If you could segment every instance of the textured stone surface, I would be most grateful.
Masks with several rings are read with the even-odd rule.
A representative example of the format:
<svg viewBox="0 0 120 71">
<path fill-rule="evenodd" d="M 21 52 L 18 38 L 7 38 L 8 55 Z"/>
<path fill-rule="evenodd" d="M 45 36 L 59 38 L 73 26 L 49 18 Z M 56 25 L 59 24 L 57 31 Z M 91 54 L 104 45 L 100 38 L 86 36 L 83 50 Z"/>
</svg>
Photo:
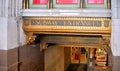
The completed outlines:
<svg viewBox="0 0 120 71">
<path fill-rule="evenodd" d="M 17 48 L 13 48 L 15 49 L 5 50 L 0 50 L 0 71 L 18 71 L 18 66 L 17 68 L 18 64 L 18 59 Z"/>
<path fill-rule="evenodd" d="M 64 71 L 64 47 L 49 47 L 45 52 L 45 71 Z"/>
<path fill-rule="evenodd" d="M 113 66 L 112 71 L 120 71 L 120 56 L 114 56 L 113 59 Z"/>
<path fill-rule="evenodd" d="M 57 9 L 46 10 L 42 10 L 38 9 L 40 10 L 35 9 L 37 10 L 29 9 L 25 9 L 21 12 L 23 13 L 22 16 L 74 16 L 79 17 L 77 16 L 82 17 L 111 17 L 111 14 L 110 10 L 104 9 L 81 9 L 77 10 L 73 9 L 74 10 L 70 9 L 72 10 L 68 9 L 59 9 L 55 10 Z"/>
<path fill-rule="evenodd" d="M 6 50 L 7 48 L 7 23 L 6 20 L 8 19 L 0 17 L 0 50 Z"/>
<path fill-rule="evenodd" d="M 3 66 L 7 66 L 7 51 L 3 50 L 0 50 L 0 68 Z"/>
<path fill-rule="evenodd" d="M 19 58 L 19 63 L 21 63 L 20 68 L 19 66 L 20 70 L 21 71 L 44 71 L 44 53 L 39 51 L 39 49 L 38 45 L 27 45 L 29 46 L 24 46 L 19 48 L 19 50 L 18 52 L 18 48 L 16 48 L 8 50 L 0 50 L 0 71 L 18 71 L 18 56 Z M 19 52 L 19 54 L 17 53 Z"/>
<path fill-rule="evenodd" d="M 29 46 L 24 46 L 21 48 L 20 49 L 20 62 L 22 63 L 20 67 L 20 70 L 23 71 L 44 71 L 44 53 L 39 51 L 39 46 L 35 45 L 27 45 Z"/>
<path fill-rule="evenodd" d="M 119 43 L 118 43 L 120 39 L 119 35 L 120 37 L 120 28 L 119 30 L 120 26 L 120 22 L 119 24 L 120 20 L 120 19 L 113 19 L 112 22 L 112 32 L 111 37 L 112 35 L 111 40 L 111 46 L 112 52 L 114 56 L 120 56 L 120 50 L 119 52 L 120 48 L 119 49 L 120 45 Z"/>
</svg>

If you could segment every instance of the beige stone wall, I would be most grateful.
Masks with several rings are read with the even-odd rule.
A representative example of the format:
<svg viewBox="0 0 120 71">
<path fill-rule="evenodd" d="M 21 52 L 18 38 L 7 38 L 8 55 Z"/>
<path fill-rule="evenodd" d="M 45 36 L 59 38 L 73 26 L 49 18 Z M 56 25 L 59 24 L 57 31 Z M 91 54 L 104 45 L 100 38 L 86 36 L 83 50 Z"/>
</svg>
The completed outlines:
<svg viewBox="0 0 120 71">
<path fill-rule="evenodd" d="M 45 52 L 45 59 L 44 57 L 45 61 L 45 65 L 44 63 L 45 67 L 45 71 L 64 71 L 64 47 L 49 47 Z"/>
</svg>

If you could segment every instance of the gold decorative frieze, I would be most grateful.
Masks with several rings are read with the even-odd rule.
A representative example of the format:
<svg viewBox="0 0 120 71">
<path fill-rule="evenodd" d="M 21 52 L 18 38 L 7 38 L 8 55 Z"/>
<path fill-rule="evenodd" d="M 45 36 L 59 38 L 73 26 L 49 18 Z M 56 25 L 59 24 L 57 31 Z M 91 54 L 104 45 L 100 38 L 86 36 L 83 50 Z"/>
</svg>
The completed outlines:
<svg viewBox="0 0 120 71">
<path fill-rule="evenodd" d="M 88 20 L 89 21 L 83 20 L 63 20 L 65 21 L 61 20 L 31 20 L 31 25 L 35 26 L 33 25 L 44 26 L 80 26 L 93 27 L 101 27 L 102 25 L 101 21 L 97 21 L 96 19 L 96 21 Z M 108 23 L 108 25 L 109 25 L 109 24 Z"/>
<path fill-rule="evenodd" d="M 102 44 L 103 49 L 108 53 L 109 53 L 111 49 L 110 42 L 110 36 L 103 36 L 102 41 L 103 41 Z"/>
<path fill-rule="evenodd" d="M 111 19 L 109 18 L 88 18 L 72 17 L 24 17 L 23 20 L 23 27 L 24 31 L 28 32 L 32 32 L 36 33 L 45 32 L 54 33 L 52 32 L 61 33 L 65 33 L 63 32 L 67 33 L 65 32 L 72 33 L 77 32 L 77 33 L 81 32 L 85 32 L 98 33 L 110 33 L 111 29 Z"/>
</svg>

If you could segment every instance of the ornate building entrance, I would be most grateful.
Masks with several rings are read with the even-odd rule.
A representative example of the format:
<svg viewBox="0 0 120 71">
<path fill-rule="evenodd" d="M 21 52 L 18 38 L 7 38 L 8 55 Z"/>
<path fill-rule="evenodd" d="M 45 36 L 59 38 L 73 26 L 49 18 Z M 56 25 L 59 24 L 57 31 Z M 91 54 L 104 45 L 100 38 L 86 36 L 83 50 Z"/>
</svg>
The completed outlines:
<svg viewBox="0 0 120 71">
<path fill-rule="evenodd" d="M 109 58 L 108 56 L 110 52 L 110 42 L 111 22 L 110 18 L 89 18 L 71 17 L 24 17 L 23 20 L 23 28 L 26 33 L 26 42 L 27 44 L 38 43 L 40 44 L 40 51 L 46 50 L 50 47 L 69 47 L 70 55 L 69 54 L 70 58 L 70 63 L 73 64 L 85 64 L 87 65 L 87 69 L 88 71 L 90 70 L 95 71 L 100 68 L 101 69 L 105 68 L 106 69 L 110 66 L 109 62 Z"/>
</svg>

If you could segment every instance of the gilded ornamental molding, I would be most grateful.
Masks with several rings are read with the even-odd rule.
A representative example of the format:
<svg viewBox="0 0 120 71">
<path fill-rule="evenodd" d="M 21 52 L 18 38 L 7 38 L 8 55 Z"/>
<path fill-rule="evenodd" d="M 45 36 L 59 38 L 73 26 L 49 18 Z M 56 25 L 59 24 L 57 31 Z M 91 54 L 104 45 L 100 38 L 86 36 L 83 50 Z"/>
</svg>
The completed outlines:
<svg viewBox="0 0 120 71">
<path fill-rule="evenodd" d="M 76 17 L 24 17 L 23 20 L 23 28 L 25 32 L 41 33 L 43 32 L 46 33 L 55 33 L 53 32 L 58 33 L 81 33 L 79 32 L 86 33 L 110 33 L 111 31 L 111 19 L 109 18 L 92 18 Z"/>
</svg>

